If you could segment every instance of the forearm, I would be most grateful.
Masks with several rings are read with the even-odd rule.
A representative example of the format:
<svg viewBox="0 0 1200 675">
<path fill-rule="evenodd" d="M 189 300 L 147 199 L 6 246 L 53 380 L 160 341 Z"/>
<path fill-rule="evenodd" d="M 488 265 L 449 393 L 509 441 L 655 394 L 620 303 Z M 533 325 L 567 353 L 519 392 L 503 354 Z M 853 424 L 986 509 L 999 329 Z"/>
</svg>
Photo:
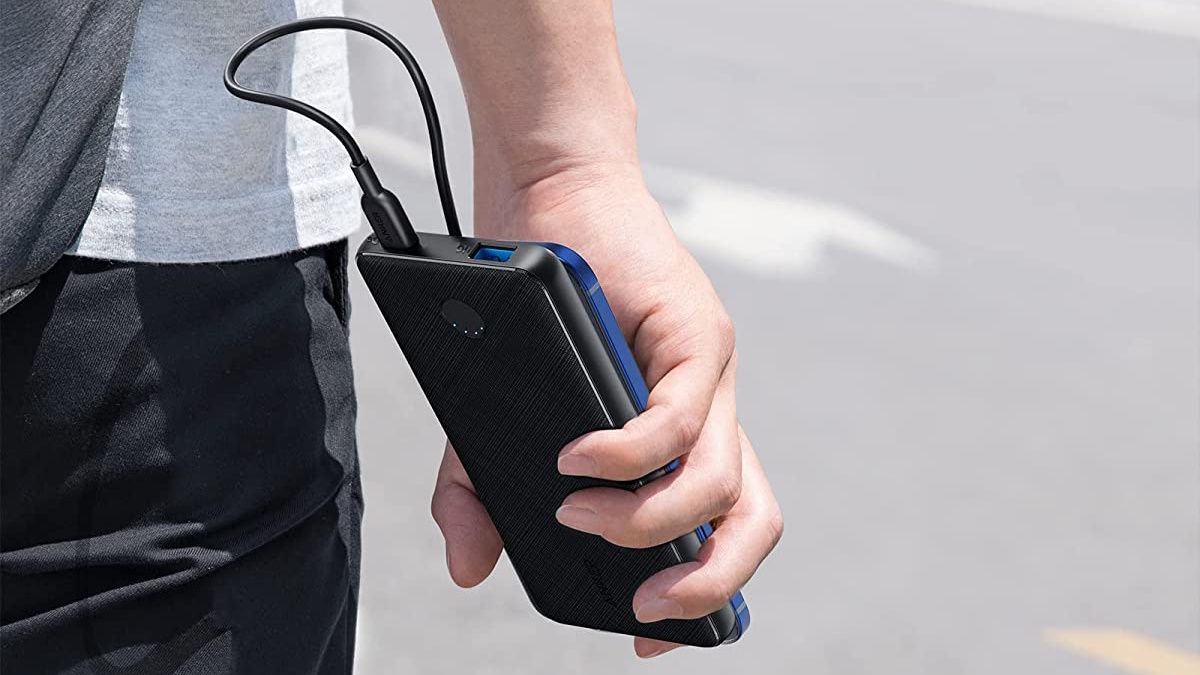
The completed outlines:
<svg viewBox="0 0 1200 675">
<path fill-rule="evenodd" d="M 469 110 L 475 157 L 477 222 L 505 211 L 506 201 L 549 178 L 566 173 L 592 171 L 605 166 L 636 172 L 636 111 L 618 54 L 611 4 L 608 0 L 507 0 L 503 2 L 474 2 L 470 0 L 433 0 L 460 75 Z"/>
</svg>

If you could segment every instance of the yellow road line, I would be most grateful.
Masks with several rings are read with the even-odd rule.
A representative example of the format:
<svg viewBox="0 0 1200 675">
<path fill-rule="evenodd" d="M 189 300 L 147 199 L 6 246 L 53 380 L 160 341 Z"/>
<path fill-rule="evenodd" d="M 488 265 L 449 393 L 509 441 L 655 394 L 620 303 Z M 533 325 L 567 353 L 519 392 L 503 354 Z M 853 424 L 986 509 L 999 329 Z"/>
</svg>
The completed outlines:
<svg viewBox="0 0 1200 675">
<path fill-rule="evenodd" d="M 1130 631 L 1114 628 L 1085 628 L 1081 629 L 1048 629 L 1044 634 L 1047 641 L 1068 650 L 1129 672 L 1141 675 L 1200 675 L 1200 655 L 1160 642 Z"/>
</svg>

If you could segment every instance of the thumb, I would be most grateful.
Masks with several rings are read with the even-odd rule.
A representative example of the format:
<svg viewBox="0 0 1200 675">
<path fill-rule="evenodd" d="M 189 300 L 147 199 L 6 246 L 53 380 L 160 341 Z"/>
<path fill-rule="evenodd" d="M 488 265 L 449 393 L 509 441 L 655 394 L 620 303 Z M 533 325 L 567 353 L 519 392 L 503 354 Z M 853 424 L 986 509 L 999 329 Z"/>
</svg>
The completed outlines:
<svg viewBox="0 0 1200 675">
<path fill-rule="evenodd" d="M 480 584 L 493 570 L 503 547 L 499 534 L 479 499 L 465 471 L 452 446 L 447 442 L 432 498 L 432 514 L 445 539 L 447 566 L 452 580 L 460 587 L 469 588 Z"/>
</svg>

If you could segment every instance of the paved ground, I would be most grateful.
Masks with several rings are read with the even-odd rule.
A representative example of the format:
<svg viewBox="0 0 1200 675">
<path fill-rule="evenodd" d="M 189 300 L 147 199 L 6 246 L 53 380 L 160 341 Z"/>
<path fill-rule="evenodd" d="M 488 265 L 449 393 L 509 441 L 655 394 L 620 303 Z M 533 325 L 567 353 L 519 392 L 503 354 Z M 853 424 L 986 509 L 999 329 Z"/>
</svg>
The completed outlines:
<svg viewBox="0 0 1200 675">
<path fill-rule="evenodd" d="M 1031 673 L 1200 672 L 1200 529 L 1198 342 L 1200 338 L 1200 54 L 1196 4 L 1181 0 L 1070 2 L 891 0 L 707 3 L 673 1 L 619 3 L 621 46 L 641 111 L 642 148 L 656 189 L 716 283 L 740 327 L 742 418 L 768 467 L 788 518 L 788 535 L 747 591 L 755 626 L 743 644 L 715 651 L 674 654 L 638 672 L 754 673 Z M 368 507 L 360 673 L 612 673 L 635 669 L 626 639 L 555 626 L 534 614 L 506 564 L 483 587 L 466 593 L 451 586 L 427 504 L 442 434 L 361 286 L 354 328 Z M 402 69 L 382 50 L 355 40 L 352 48 L 357 112 L 366 147 L 419 222 L 440 228 L 432 186 L 419 166 L 425 142 L 419 112 Z M 470 179 L 466 118 L 452 67 L 428 6 L 349 0 L 348 12 L 379 21 L 409 42 L 424 64 L 443 110 L 459 202 L 469 205 Z M 710 243 L 717 228 L 755 243 L 721 250 Z"/>
</svg>

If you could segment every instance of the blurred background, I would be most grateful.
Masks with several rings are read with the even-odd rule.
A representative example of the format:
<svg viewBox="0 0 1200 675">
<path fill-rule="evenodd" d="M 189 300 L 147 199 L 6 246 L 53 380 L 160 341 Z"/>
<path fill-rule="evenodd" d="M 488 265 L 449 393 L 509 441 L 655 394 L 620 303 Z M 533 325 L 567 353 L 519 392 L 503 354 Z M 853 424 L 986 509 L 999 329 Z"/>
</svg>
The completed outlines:
<svg viewBox="0 0 1200 675">
<path fill-rule="evenodd" d="M 746 590 L 755 625 L 741 644 L 712 651 L 686 650 L 638 665 L 628 639 L 550 624 L 533 611 L 506 561 L 479 589 L 453 587 L 427 506 L 444 436 L 361 283 L 353 325 L 367 509 L 358 666 L 359 673 L 795 673 L 1200 673 L 1200 4 L 1194 0 L 846 0 L 705 2 L 617 2 L 621 51 L 639 105 L 641 148 L 652 188 L 713 280 L 737 323 L 740 349 L 740 412 L 784 507 L 788 534 Z M 403 69 L 383 48 L 352 38 L 352 71 L 359 139 L 418 223 L 441 228 L 420 109 Z M 469 224 L 471 181 L 469 130 L 457 77 L 429 3 L 347 0 L 347 13 L 377 22 L 404 39 L 422 61 L 443 114 L 455 191 Z"/>
</svg>

